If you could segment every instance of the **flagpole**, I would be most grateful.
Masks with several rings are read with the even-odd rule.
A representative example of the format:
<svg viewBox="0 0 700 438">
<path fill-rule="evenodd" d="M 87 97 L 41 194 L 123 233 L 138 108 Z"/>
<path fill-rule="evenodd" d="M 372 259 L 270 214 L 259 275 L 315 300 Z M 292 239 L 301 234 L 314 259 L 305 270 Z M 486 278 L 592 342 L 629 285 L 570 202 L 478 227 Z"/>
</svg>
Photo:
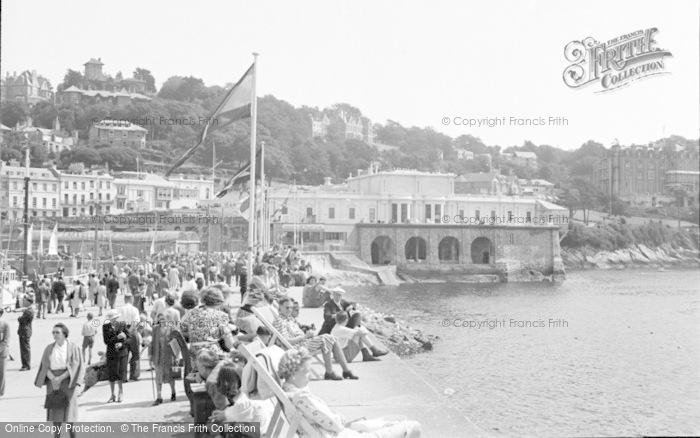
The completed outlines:
<svg viewBox="0 0 700 438">
<path fill-rule="evenodd" d="M 264 251 L 264 241 L 265 219 L 264 220 L 265 212 L 265 203 L 266 199 L 265 192 L 265 182 L 264 167 L 265 147 L 265 143 L 263 140 L 261 143 L 261 154 L 260 161 L 261 159 L 260 167 L 261 193 L 259 201 L 260 207 L 260 214 L 258 234 L 258 244 L 261 248 L 261 251 Z"/>
<path fill-rule="evenodd" d="M 248 286 L 251 282 L 253 267 L 253 260 L 255 248 L 255 236 L 254 232 L 255 214 L 255 193 L 256 189 L 255 184 L 256 162 L 256 136 L 257 114 L 256 84 L 257 74 L 257 61 L 258 53 L 253 52 L 254 59 L 253 66 L 252 84 L 251 117 L 250 149 L 251 157 L 250 182 L 250 189 L 249 202 L 250 206 L 249 219 L 248 243 L 249 251 L 247 263 L 247 277 Z"/>
</svg>

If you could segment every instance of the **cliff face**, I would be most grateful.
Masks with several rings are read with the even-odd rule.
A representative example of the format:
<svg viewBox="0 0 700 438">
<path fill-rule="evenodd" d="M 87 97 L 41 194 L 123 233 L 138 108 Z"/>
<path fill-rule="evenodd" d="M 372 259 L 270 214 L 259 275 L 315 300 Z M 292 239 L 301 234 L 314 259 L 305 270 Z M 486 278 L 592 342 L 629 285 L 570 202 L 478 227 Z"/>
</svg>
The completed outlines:
<svg viewBox="0 0 700 438">
<path fill-rule="evenodd" d="M 675 249 L 668 245 L 663 245 L 652 249 L 644 245 L 634 245 L 636 246 L 614 251 L 597 251 L 588 247 L 576 249 L 561 248 L 561 256 L 566 269 L 618 269 L 628 267 L 654 267 L 677 266 L 697 267 L 700 263 L 700 251 L 687 249 Z"/>
</svg>

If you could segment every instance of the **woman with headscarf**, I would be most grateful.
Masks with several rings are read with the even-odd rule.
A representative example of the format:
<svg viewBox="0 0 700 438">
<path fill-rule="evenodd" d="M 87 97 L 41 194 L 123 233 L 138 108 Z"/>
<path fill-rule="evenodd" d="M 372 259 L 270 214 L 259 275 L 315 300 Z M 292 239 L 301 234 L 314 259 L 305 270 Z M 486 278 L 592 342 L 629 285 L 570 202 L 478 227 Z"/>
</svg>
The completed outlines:
<svg viewBox="0 0 700 438">
<path fill-rule="evenodd" d="M 168 383 L 171 388 L 171 401 L 175 401 L 176 397 L 175 382 L 171 372 L 175 358 L 169 342 L 169 336 L 172 330 L 178 327 L 180 320 L 180 315 L 178 311 L 172 308 L 175 303 L 175 297 L 172 293 L 165 297 L 165 302 L 167 307 L 165 311 L 159 315 L 156 323 L 153 327 L 153 340 L 151 346 L 151 357 L 152 363 L 155 369 L 155 380 L 157 397 L 153 405 L 155 406 L 163 403 L 162 394 L 162 389 L 163 383 Z"/>
<path fill-rule="evenodd" d="M 81 350 L 79 346 L 67 340 L 69 333 L 68 329 L 63 323 L 58 323 L 53 327 L 52 334 L 55 342 L 46 346 L 35 381 L 35 386 L 40 387 L 45 385 L 47 396 L 45 406 L 47 410 L 47 421 L 53 422 L 55 426 L 60 426 L 62 422 L 71 423 L 78 421 L 78 411 L 76 387 L 82 384 L 85 371 Z M 75 437 L 75 432 L 70 430 L 71 437 Z"/>
</svg>

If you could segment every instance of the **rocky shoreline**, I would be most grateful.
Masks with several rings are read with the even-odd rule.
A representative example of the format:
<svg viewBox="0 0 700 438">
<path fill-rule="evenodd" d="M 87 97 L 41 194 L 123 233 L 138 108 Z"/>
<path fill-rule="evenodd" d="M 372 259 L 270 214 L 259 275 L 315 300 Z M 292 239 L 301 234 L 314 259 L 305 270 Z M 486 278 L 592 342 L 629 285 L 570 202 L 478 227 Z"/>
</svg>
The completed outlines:
<svg viewBox="0 0 700 438">
<path fill-rule="evenodd" d="M 562 249 L 561 254 L 564 265 L 567 270 L 643 268 L 688 267 L 700 267 L 700 251 L 686 248 L 675 249 L 670 245 L 666 244 L 653 249 L 643 245 L 637 245 L 627 248 L 614 251 L 600 251 L 586 247 L 578 249 Z"/>
<path fill-rule="evenodd" d="M 357 309 L 363 316 L 363 325 L 380 340 L 383 345 L 390 349 L 399 356 L 407 356 L 432 350 L 434 345 L 440 338 L 434 335 L 425 334 L 419 330 L 413 329 L 401 320 L 392 315 L 386 315 L 380 312 L 375 311 L 358 303 Z"/>
</svg>

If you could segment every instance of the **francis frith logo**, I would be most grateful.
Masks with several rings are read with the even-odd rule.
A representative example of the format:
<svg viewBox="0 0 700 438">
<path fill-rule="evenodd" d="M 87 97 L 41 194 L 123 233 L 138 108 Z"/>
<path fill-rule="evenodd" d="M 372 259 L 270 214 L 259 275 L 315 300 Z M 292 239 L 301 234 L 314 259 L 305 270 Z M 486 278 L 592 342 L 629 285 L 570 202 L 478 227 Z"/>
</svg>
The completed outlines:
<svg viewBox="0 0 700 438">
<path fill-rule="evenodd" d="M 649 28 L 622 35 L 602 43 L 591 37 L 586 38 L 581 41 L 573 41 L 565 46 L 565 57 L 571 64 L 564 70 L 563 79 L 566 85 L 572 88 L 578 88 L 598 82 L 602 88 L 597 93 L 611 91 L 628 85 L 637 80 L 656 75 L 667 74 L 664 58 L 673 56 L 670 52 L 657 46 L 654 36 L 658 28 Z"/>
</svg>

